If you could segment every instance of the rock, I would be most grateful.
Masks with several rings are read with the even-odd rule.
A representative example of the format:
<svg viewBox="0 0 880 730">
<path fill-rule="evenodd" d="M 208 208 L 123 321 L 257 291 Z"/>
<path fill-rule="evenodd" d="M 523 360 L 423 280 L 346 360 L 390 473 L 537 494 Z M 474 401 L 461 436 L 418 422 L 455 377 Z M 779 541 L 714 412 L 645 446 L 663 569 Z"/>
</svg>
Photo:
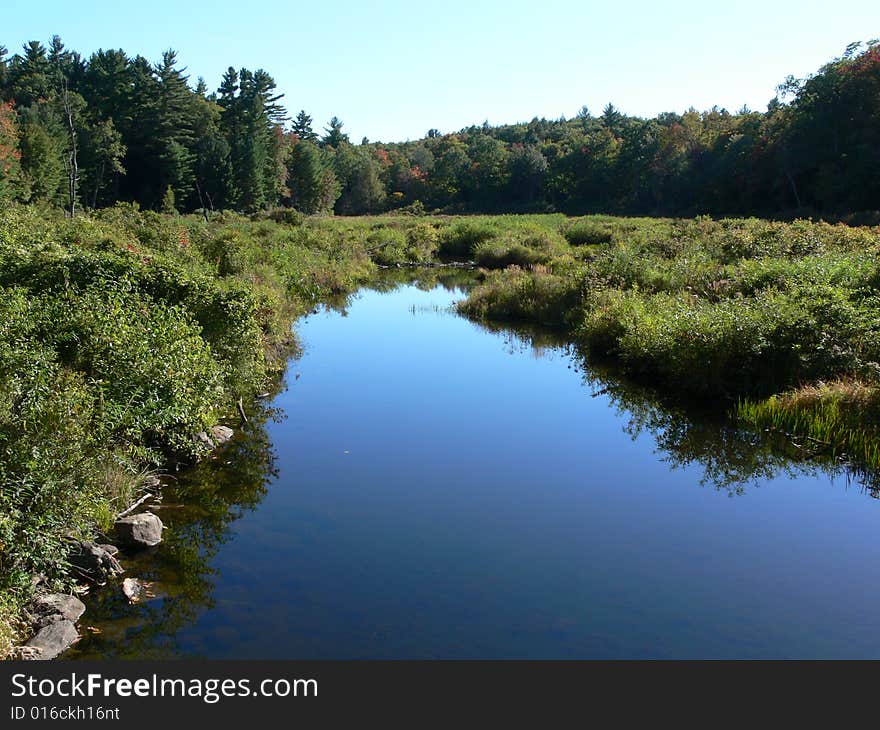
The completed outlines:
<svg viewBox="0 0 880 730">
<path fill-rule="evenodd" d="M 214 448 L 214 443 L 205 431 L 200 431 L 195 436 L 195 440 L 201 443 L 209 448 Z"/>
<path fill-rule="evenodd" d="M 70 647 L 79 637 L 77 630 L 72 621 L 64 619 L 45 625 L 27 642 L 25 646 L 38 650 L 38 654 L 34 655 L 32 659 L 43 660 L 49 660 L 53 659 Z"/>
<path fill-rule="evenodd" d="M 232 437 L 234 433 L 233 429 L 225 426 L 218 425 L 211 428 L 211 434 L 216 445 L 221 445 L 229 441 Z"/>
<path fill-rule="evenodd" d="M 123 544 L 132 547 L 152 547 L 162 542 L 162 533 L 163 525 L 159 517 L 152 513 L 147 512 L 120 518 L 115 524 L 117 534 Z"/>
<path fill-rule="evenodd" d="M 34 602 L 33 616 L 35 626 L 43 627 L 55 622 L 64 621 L 76 622 L 85 612 L 85 606 L 80 600 L 73 596 L 60 593 L 38 596 Z"/>
<path fill-rule="evenodd" d="M 153 584 L 148 582 L 141 581 L 134 578 L 125 578 L 122 583 L 122 590 L 128 599 L 130 603 L 135 603 L 141 600 L 155 597 L 151 589 Z"/>
<path fill-rule="evenodd" d="M 116 556 L 119 552 L 119 548 L 114 545 L 108 544 L 100 544 L 98 547 L 104 550 L 112 556 Z"/>
<path fill-rule="evenodd" d="M 103 547 L 88 541 L 75 541 L 67 558 L 73 573 L 78 578 L 99 584 L 104 584 L 110 576 L 125 572 L 114 556 Z"/>
<path fill-rule="evenodd" d="M 142 485 L 148 489 L 155 489 L 161 486 L 161 481 L 159 477 L 155 475 L 149 475 L 144 478 Z"/>
</svg>

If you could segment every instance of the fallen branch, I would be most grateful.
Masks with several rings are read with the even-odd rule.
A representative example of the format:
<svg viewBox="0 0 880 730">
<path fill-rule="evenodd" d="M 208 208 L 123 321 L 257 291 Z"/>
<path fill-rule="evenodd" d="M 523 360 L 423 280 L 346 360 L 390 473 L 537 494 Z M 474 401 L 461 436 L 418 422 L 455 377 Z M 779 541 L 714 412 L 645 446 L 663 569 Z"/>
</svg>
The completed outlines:
<svg viewBox="0 0 880 730">
<path fill-rule="evenodd" d="M 156 496 L 151 492 L 147 492 L 140 497 L 140 498 L 127 508 L 118 514 L 116 515 L 116 519 L 122 518 L 130 513 L 144 503 L 149 499 Z"/>
</svg>

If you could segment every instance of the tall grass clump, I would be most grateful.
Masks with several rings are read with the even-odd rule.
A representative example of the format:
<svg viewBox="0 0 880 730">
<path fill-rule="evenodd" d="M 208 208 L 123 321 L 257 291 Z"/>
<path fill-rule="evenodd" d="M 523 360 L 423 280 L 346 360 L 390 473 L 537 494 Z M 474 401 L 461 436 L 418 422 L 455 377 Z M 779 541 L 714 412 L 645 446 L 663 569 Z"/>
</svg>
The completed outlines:
<svg viewBox="0 0 880 730">
<path fill-rule="evenodd" d="M 438 254 L 445 259 L 471 260 L 478 246 L 492 240 L 497 235 L 498 230 L 494 225 L 483 222 L 463 221 L 454 224 L 442 231 L 439 239 Z"/>
<path fill-rule="evenodd" d="M 568 242 L 574 246 L 593 245 L 606 244 L 611 242 L 613 238 L 613 233 L 609 226 L 586 219 L 582 219 L 574 222 L 564 228 L 563 234 Z"/>
<path fill-rule="evenodd" d="M 468 298 L 459 303 L 458 308 L 464 314 L 475 319 L 507 321 L 529 321 L 555 327 L 565 326 L 572 311 L 578 303 L 580 296 L 580 284 L 577 278 L 567 273 L 554 273 L 546 267 L 538 265 L 528 269 L 513 266 L 503 272 L 491 272 L 482 283 L 473 290 Z"/>
<path fill-rule="evenodd" d="M 744 422 L 756 428 L 765 428 L 785 433 L 805 443 L 808 452 L 833 456 L 844 455 L 861 466 L 880 470 L 880 387 L 848 378 L 827 382 L 821 381 L 760 400 L 745 399 L 738 404 L 736 414 Z"/>
</svg>

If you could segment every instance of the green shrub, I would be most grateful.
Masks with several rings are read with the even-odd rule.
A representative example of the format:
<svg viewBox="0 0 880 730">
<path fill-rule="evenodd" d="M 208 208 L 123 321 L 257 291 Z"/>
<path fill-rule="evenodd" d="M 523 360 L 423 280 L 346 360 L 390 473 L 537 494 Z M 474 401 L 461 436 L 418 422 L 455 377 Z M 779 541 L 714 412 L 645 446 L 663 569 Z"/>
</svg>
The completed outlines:
<svg viewBox="0 0 880 730">
<path fill-rule="evenodd" d="M 411 227 L 406 230 L 406 240 L 407 244 L 406 253 L 409 260 L 416 262 L 427 262 L 432 260 L 438 249 L 439 243 L 439 237 L 437 229 L 433 226 L 428 224 L 418 224 Z"/>
<path fill-rule="evenodd" d="M 494 238 L 498 230 L 490 224 L 477 222 L 463 221 L 455 224 L 443 230 L 440 236 L 438 254 L 449 259 L 468 260 L 473 257 L 477 246 Z"/>
<path fill-rule="evenodd" d="M 580 299 L 580 288 L 578 280 L 572 276 L 556 275 L 541 267 L 531 271 L 512 267 L 503 272 L 492 272 L 484 282 L 472 290 L 468 298 L 459 303 L 458 308 L 464 314 L 473 318 L 508 321 L 532 321 L 551 326 L 561 326 L 567 323 L 568 318 Z"/>
<path fill-rule="evenodd" d="M 269 217 L 274 221 L 289 226 L 301 226 L 305 221 L 308 216 L 293 208 L 276 208 L 270 212 Z"/>
<path fill-rule="evenodd" d="M 206 260 L 216 266 L 217 273 L 223 277 L 238 275 L 245 271 L 248 265 L 245 248 L 241 235 L 236 230 L 224 230 L 216 236 L 208 239 L 202 244 L 202 254 Z"/>
<path fill-rule="evenodd" d="M 612 232 L 608 226 L 598 223 L 585 220 L 580 220 L 572 223 L 564 229 L 563 234 L 569 244 L 575 246 L 604 244 L 609 243 L 613 240 L 613 236 Z"/>
<path fill-rule="evenodd" d="M 367 249 L 374 260 L 378 263 L 388 265 L 407 261 L 407 236 L 401 231 L 394 228 L 382 227 L 369 235 L 366 240 Z"/>
</svg>

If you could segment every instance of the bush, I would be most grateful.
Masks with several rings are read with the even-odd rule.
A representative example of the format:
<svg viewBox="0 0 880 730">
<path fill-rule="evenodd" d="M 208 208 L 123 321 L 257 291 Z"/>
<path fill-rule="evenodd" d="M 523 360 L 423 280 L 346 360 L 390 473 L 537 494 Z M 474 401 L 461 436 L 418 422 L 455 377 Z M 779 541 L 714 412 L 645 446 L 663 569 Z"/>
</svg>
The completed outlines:
<svg viewBox="0 0 880 730">
<path fill-rule="evenodd" d="M 549 260 L 548 254 L 519 243 L 512 243 L 496 240 L 492 240 L 478 244 L 473 252 L 473 257 L 476 263 L 486 268 L 503 268 L 514 265 L 524 267 L 545 262 Z"/>
<path fill-rule="evenodd" d="M 419 262 L 426 262 L 431 261 L 438 249 L 439 243 L 439 236 L 437 230 L 432 225 L 424 224 L 417 224 L 406 230 L 406 240 L 407 244 L 406 253 L 410 261 Z"/>
<path fill-rule="evenodd" d="M 244 250 L 245 246 L 239 233 L 233 230 L 225 230 L 218 235 L 208 239 L 202 244 L 202 254 L 206 261 L 215 265 L 218 274 L 222 277 L 232 276 L 240 274 L 246 270 L 248 264 Z"/>
<path fill-rule="evenodd" d="M 382 227 L 369 235 L 366 240 L 367 249 L 374 260 L 378 263 L 388 265 L 407 262 L 407 237 L 402 231 L 392 228 Z"/>
<path fill-rule="evenodd" d="M 610 243 L 613 239 L 613 235 L 610 229 L 606 226 L 599 223 L 581 220 L 571 224 L 564 229 L 563 234 L 569 244 L 574 246 L 603 244 Z"/>
<path fill-rule="evenodd" d="M 269 217 L 275 222 L 289 226 L 300 226 L 306 221 L 306 215 L 299 211 L 293 208 L 276 208 L 270 212 Z"/>
<path fill-rule="evenodd" d="M 442 231 L 439 242 L 438 254 L 448 259 L 469 260 L 474 256 L 475 250 L 478 245 L 494 238 L 498 232 L 491 224 L 466 221 L 457 223 Z"/>
<path fill-rule="evenodd" d="M 580 300 L 580 285 L 575 277 L 554 274 L 540 266 L 531 272 L 514 266 L 504 271 L 490 274 L 484 282 L 472 290 L 468 298 L 459 303 L 458 308 L 462 313 L 475 318 L 508 321 L 532 321 L 551 326 L 563 326 Z"/>
</svg>

